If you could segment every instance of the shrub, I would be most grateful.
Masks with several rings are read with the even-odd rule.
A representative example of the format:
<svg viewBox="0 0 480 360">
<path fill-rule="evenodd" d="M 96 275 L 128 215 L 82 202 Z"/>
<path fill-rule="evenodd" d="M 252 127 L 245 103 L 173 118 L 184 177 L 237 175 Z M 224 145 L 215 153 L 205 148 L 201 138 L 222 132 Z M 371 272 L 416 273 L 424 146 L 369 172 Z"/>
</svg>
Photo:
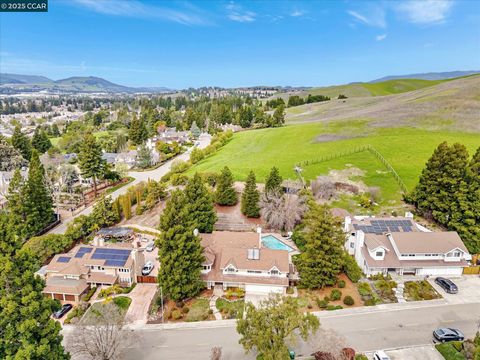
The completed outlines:
<svg viewBox="0 0 480 360">
<path fill-rule="evenodd" d="M 327 301 L 318 299 L 317 302 L 318 307 L 322 309 L 323 309 L 327 308 L 328 304 L 328 302 Z"/>
<path fill-rule="evenodd" d="M 371 288 L 368 282 L 362 282 L 358 284 L 358 290 L 360 295 L 363 296 L 367 296 L 371 294 L 372 292 Z"/>
<path fill-rule="evenodd" d="M 117 296 L 119 297 L 114 297 L 113 300 L 114 304 L 123 310 L 127 310 L 131 302 L 131 299 L 127 297 L 123 296 Z"/>
<path fill-rule="evenodd" d="M 363 354 L 356 354 L 355 356 L 355 360 L 369 360 L 367 356 Z"/>
<path fill-rule="evenodd" d="M 184 306 L 181 310 L 181 311 L 183 314 L 187 314 L 188 313 L 190 309 L 186 306 Z"/>
<path fill-rule="evenodd" d="M 340 300 L 342 296 L 342 292 L 341 291 L 337 289 L 333 289 L 330 294 L 330 299 L 333 301 Z"/>
<path fill-rule="evenodd" d="M 314 306 L 310 303 L 308 303 L 307 307 L 308 309 L 312 309 L 313 307 Z"/>
<path fill-rule="evenodd" d="M 173 310 L 171 314 L 172 318 L 172 319 L 177 320 L 181 318 L 182 318 L 182 316 L 181 312 L 177 309 L 176 309 L 174 310 Z"/>
<path fill-rule="evenodd" d="M 288 287 L 286 291 L 287 294 L 294 294 L 294 290 L 293 287 Z"/>
<path fill-rule="evenodd" d="M 91 299 L 97 289 L 97 287 L 92 287 L 84 297 L 83 301 L 87 302 Z"/>
<path fill-rule="evenodd" d="M 355 283 L 359 281 L 362 277 L 362 272 L 355 259 L 347 253 L 345 253 L 343 270 L 347 276 L 351 281 Z"/>
<path fill-rule="evenodd" d="M 323 300 L 327 302 L 327 304 L 330 300 L 331 299 L 327 296 L 325 296 Z"/>
<path fill-rule="evenodd" d="M 344 280 L 339 280 L 337 285 L 339 289 L 340 288 L 345 288 L 346 284 Z"/>
<path fill-rule="evenodd" d="M 181 309 L 182 308 L 186 305 L 185 304 L 183 301 L 178 301 L 174 303 L 176 304 L 175 305 L 176 307 Z"/>
<path fill-rule="evenodd" d="M 354 299 L 350 296 L 345 296 L 344 300 L 343 298 L 343 303 L 348 306 L 350 306 L 354 305 Z"/>
<path fill-rule="evenodd" d="M 188 176 L 187 176 L 183 174 L 173 174 L 171 177 L 171 183 L 173 186 L 177 186 L 184 185 L 188 182 Z"/>
<path fill-rule="evenodd" d="M 341 309 L 343 309 L 343 306 L 339 305 L 328 305 L 326 308 L 326 310 L 331 311 Z"/>
</svg>

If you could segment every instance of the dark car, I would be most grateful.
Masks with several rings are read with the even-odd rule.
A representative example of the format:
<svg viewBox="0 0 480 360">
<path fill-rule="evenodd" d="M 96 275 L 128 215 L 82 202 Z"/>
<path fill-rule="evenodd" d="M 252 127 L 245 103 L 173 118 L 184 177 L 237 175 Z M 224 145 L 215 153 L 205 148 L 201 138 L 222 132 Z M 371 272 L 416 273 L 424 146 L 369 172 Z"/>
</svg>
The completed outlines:
<svg viewBox="0 0 480 360">
<path fill-rule="evenodd" d="M 457 329 L 449 328 L 442 328 L 435 330 L 433 333 L 433 337 L 440 342 L 457 341 L 463 341 L 464 339 L 464 334 Z"/>
<path fill-rule="evenodd" d="M 53 315 L 54 318 L 59 319 L 63 317 L 67 312 L 71 310 L 73 306 L 70 304 L 64 304 L 61 308 L 60 310 L 56 311 Z"/>
<path fill-rule="evenodd" d="M 458 287 L 449 279 L 447 279 L 442 277 L 438 277 L 435 279 L 435 283 L 436 283 L 446 291 L 447 293 L 454 294 L 458 293 Z"/>
</svg>

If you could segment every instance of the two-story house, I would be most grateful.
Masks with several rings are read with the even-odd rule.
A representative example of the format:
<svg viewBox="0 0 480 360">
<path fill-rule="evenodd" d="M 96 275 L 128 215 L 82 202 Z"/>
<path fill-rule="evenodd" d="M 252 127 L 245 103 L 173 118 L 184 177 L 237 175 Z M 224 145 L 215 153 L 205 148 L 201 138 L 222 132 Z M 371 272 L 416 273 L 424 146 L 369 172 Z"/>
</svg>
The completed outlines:
<svg viewBox="0 0 480 360">
<path fill-rule="evenodd" d="M 203 265 L 202 278 L 209 289 L 216 285 L 220 285 L 225 289 L 232 287 L 244 288 L 246 292 L 267 294 L 271 292 L 284 293 L 289 284 L 290 260 L 289 252 L 285 250 L 270 249 L 262 245 L 261 234 L 250 232 L 239 232 L 217 231 L 210 234 L 201 234 L 204 249 L 205 261 Z"/>
<path fill-rule="evenodd" d="M 462 275 L 464 267 L 468 266 L 467 262 L 471 257 L 457 232 L 432 232 L 416 223 L 410 216 L 403 218 L 376 218 L 372 217 L 346 218 L 345 228 L 348 233 L 345 245 L 348 252 L 355 257 L 357 263 L 367 276 L 379 273 L 387 274 L 389 272 L 394 272 L 400 275 L 410 274 L 423 276 L 428 275 Z"/>
<path fill-rule="evenodd" d="M 103 285 L 108 286 L 116 284 L 129 286 L 136 282 L 137 276 L 141 274 L 141 270 L 145 262 L 143 250 L 132 243 L 105 244 L 101 238 L 98 244 L 92 245 L 80 245 L 75 247 L 68 253 L 56 255 L 44 269 L 46 284 L 43 294 L 62 301 L 78 302 L 83 294 L 87 292 L 90 287 Z"/>
</svg>

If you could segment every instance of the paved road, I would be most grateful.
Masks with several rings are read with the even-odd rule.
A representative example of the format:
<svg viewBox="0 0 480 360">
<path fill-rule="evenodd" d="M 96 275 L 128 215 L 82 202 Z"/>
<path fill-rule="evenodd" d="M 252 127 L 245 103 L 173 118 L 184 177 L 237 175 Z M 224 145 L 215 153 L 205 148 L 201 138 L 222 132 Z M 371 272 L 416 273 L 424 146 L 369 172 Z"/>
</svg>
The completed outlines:
<svg viewBox="0 0 480 360">
<path fill-rule="evenodd" d="M 113 200 L 125 193 L 129 187 L 149 179 L 159 180 L 164 175 L 170 171 L 170 168 L 173 162 L 177 160 L 183 160 L 185 161 L 189 159 L 192 148 L 190 148 L 186 153 L 181 154 L 173 159 L 168 161 L 154 170 L 141 172 L 129 172 L 129 176 L 133 177 L 135 180 L 110 194 Z M 65 232 L 69 223 L 75 218 L 81 215 L 89 215 L 93 209 L 93 205 L 89 206 L 74 216 L 66 219 L 58 226 L 51 230 L 49 233 L 57 234 L 61 234 Z M 202 134 L 199 139 L 199 148 L 205 148 L 210 143 L 211 137 L 209 134 Z"/>
<path fill-rule="evenodd" d="M 469 304 L 438 304 L 427 307 L 405 308 L 398 308 L 372 311 L 368 313 L 348 314 L 324 312 L 319 316 L 323 329 L 332 329 L 345 338 L 348 344 L 359 351 L 370 351 L 374 350 L 428 344 L 432 342 L 431 333 L 433 329 L 443 326 L 456 327 L 460 329 L 469 337 L 473 336 L 476 330 L 476 322 L 480 315 L 480 302 Z M 238 342 L 238 336 L 233 325 L 225 327 L 213 328 L 197 328 L 168 330 L 156 329 L 152 326 L 135 331 L 140 339 L 135 344 L 125 351 L 125 358 L 134 360 L 173 359 L 179 360 L 186 359 L 208 359 L 211 346 L 222 346 L 223 350 L 224 360 L 235 359 L 255 359 L 252 355 L 246 356 Z M 295 348 L 298 354 L 309 354 L 315 348 L 314 344 L 299 343 Z"/>
</svg>

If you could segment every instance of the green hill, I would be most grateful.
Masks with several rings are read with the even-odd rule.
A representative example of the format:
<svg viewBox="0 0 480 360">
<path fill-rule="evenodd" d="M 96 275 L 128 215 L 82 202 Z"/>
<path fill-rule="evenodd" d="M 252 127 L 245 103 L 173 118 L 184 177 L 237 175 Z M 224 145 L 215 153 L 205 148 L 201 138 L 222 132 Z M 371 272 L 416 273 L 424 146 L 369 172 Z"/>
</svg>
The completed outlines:
<svg viewBox="0 0 480 360">
<path fill-rule="evenodd" d="M 343 85 L 324 87 L 317 87 L 298 92 L 279 93 L 274 95 L 273 98 L 280 97 L 286 99 L 291 95 L 298 95 L 305 98 L 308 94 L 317 95 L 325 95 L 336 99 L 340 93 L 350 98 L 353 97 L 367 97 L 397 94 L 433 86 L 449 80 L 431 80 L 409 79 L 396 79 L 373 83 L 362 83 L 362 82 Z"/>
</svg>

